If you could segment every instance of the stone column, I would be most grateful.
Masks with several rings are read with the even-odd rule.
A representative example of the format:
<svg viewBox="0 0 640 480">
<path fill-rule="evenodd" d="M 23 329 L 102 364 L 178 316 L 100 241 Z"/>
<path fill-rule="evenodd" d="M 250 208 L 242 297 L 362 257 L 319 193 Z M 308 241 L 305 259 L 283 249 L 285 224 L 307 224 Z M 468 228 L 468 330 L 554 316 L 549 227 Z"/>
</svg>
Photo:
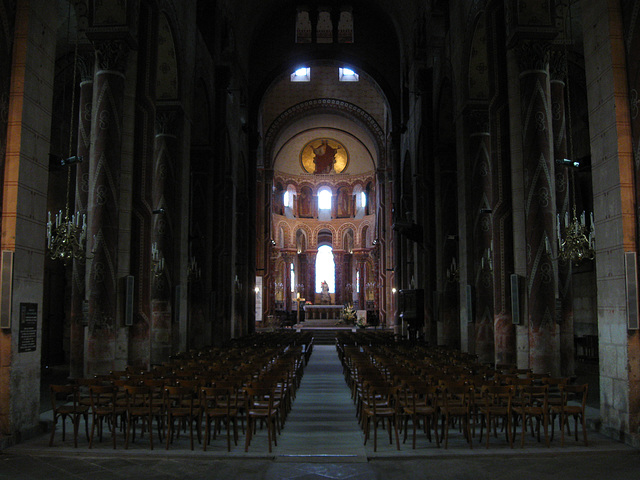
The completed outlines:
<svg viewBox="0 0 640 480">
<path fill-rule="evenodd" d="M 358 286 L 357 303 L 358 301 L 357 309 L 362 310 L 365 308 L 365 285 L 366 263 L 366 258 L 364 254 L 359 254 L 356 256 L 357 266 L 357 271 L 360 273 L 358 282 Z"/>
<path fill-rule="evenodd" d="M 558 375 L 558 335 L 555 310 L 556 282 L 551 254 L 550 244 L 554 238 L 555 215 L 554 192 L 554 168 L 550 108 L 550 93 L 548 67 L 549 51 L 546 44 L 533 41 L 522 41 L 517 51 L 520 68 L 520 84 L 525 205 L 526 265 L 526 289 L 528 300 L 529 366 L 535 373 L 550 372 Z"/>
<path fill-rule="evenodd" d="M 83 158 L 82 162 L 76 164 L 76 176 L 75 211 L 82 215 L 86 215 L 87 211 L 89 187 L 89 175 L 93 87 L 93 69 L 89 60 L 81 58 L 80 62 L 82 78 L 78 100 L 79 104 L 78 138 L 76 155 Z M 74 260 L 72 274 L 72 283 L 70 317 L 70 378 L 82 378 L 84 374 L 84 322 L 83 307 L 85 299 L 86 285 L 86 265 Z"/>
<path fill-rule="evenodd" d="M 493 264 L 494 270 L 493 283 L 494 345 L 495 364 L 517 364 L 516 329 L 512 312 L 511 283 L 511 274 L 515 273 L 512 178 L 512 158 L 511 145 L 508 138 L 511 134 L 508 86 L 510 75 L 505 49 L 507 30 L 504 26 L 509 22 L 517 21 L 511 17 L 505 18 L 505 2 L 501 0 L 491 0 L 486 4 L 487 24 L 487 47 L 489 71 L 489 78 L 496 80 L 491 83 L 490 92 L 489 119 L 490 119 L 493 196 L 492 211 Z"/>
<path fill-rule="evenodd" d="M 291 311 L 292 306 L 291 297 L 291 271 L 290 267 L 292 259 L 287 253 L 282 255 L 284 262 L 284 283 L 283 289 L 284 311 Z"/>
<path fill-rule="evenodd" d="M 89 324 L 86 355 L 86 373 L 93 374 L 107 373 L 113 369 L 116 352 L 117 320 L 117 256 L 118 250 L 121 153 L 123 118 L 123 104 L 125 84 L 125 72 L 128 50 L 126 43 L 120 40 L 96 42 L 96 53 L 98 65 L 94 83 L 95 94 L 93 139 L 94 148 L 91 154 L 90 168 L 91 186 L 89 192 L 89 239 L 93 239 L 92 251 L 93 258 L 89 266 L 88 286 L 89 290 Z"/>
<path fill-rule="evenodd" d="M 306 253 L 307 259 L 307 270 L 306 274 L 307 278 L 307 282 L 305 285 L 305 298 L 309 301 L 315 303 L 316 277 L 316 261 L 317 251 Z"/>
<path fill-rule="evenodd" d="M 152 262 L 151 323 L 151 363 L 156 364 L 166 361 L 171 353 L 172 343 L 172 286 L 174 282 L 173 271 L 173 247 L 172 216 L 176 203 L 173 198 L 176 190 L 174 170 L 177 157 L 177 138 L 175 132 L 176 112 L 170 109 L 157 108 L 156 117 L 156 133 L 154 150 L 152 198 L 154 212 L 151 237 L 152 243 L 149 250 L 149 255 L 156 255 Z M 151 247 L 156 254 L 152 254 Z"/>
<path fill-rule="evenodd" d="M 346 284 L 344 272 L 344 252 L 333 251 L 335 267 L 335 298 L 334 302 L 336 305 L 340 305 L 344 303 L 345 293 L 345 286 Z"/>
<path fill-rule="evenodd" d="M 560 348 L 560 369 L 563 376 L 573 375 L 575 370 L 574 345 L 573 306 L 572 266 L 570 261 L 558 261 L 558 290 L 560 302 L 559 322 Z M 569 158 L 570 153 L 567 148 L 567 119 L 565 107 L 565 85 L 564 80 L 567 76 L 566 52 L 556 50 L 551 54 L 550 72 L 551 76 L 550 87 L 553 136 L 554 141 L 553 146 L 554 159 L 560 159 Z M 568 167 L 556 165 L 555 176 L 556 212 L 560 219 L 564 219 L 567 212 L 571 215 L 570 202 L 571 188 Z M 559 223 L 564 227 L 564 221 Z"/>
<path fill-rule="evenodd" d="M 469 150 L 472 157 L 472 177 L 471 186 L 472 204 L 475 211 L 471 213 L 474 220 L 473 239 L 475 274 L 474 280 L 475 292 L 474 298 L 475 328 L 475 351 L 481 363 L 494 363 L 493 297 L 493 272 L 492 217 L 492 175 L 491 152 L 491 137 L 489 131 L 488 111 L 483 108 L 473 111 L 469 116 L 470 124 L 470 141 Z"/>
</svg>

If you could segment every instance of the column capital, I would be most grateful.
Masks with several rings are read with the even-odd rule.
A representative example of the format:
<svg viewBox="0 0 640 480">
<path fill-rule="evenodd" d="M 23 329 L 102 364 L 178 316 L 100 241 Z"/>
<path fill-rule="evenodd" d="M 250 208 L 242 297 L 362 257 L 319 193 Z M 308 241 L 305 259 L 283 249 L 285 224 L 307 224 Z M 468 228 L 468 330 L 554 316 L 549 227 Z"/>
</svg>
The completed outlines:
<svg viewBox="0 0 640 480">
<path fill-rule="evenodd" d="M 78 69 L 80 73 L 80 81 L 82 82 L 93 81 L 95 58 L 95 53 L 92 51 L 83 51 L 78 54 Z"/>
<path fill-rule="evenodd" d="M 517 60 L 521 73 L 526 71 L 535 70 L 545 70 L 548 68 L 550 57 L 551 45 L 547 42 L 535 40 L 526 40 L 518 43 L 515 49 L 517 56 Z"/>
<path fill-rule="evenodd" d="M 557 80 L 564 81 L 567 77 L 567 64 L 566 53 L 563 49 L 550 49 L 549 61 L 549 65 L 550 75 L 552 80 Z"/>
<path fill-rule="evenodd" d="M 156 111 L 155 123 L 156 135 L 172 135 L 176 134 L 177 124 L 176 126 L 178 116 L 176 109 L 167 109 L 163 108 Z"/>
<path fill-rule="evenodd" d="M 471 134 L 476 133 L 486 133 L 490 132 L 490 120 L 488 108 L 474 108 L 469 111 L 467 117 Z"/>
<path fill-rule="evenodd" d="M 520 68 L 520 73 L 530 70 L 546 70 L 549 65 L 549 59 L 551 51 L 551 46 L 549 43 L 537 40 L 525 40 L 517 44 L 515 48 L 518 64 Z"/>
<path fill-rule="evenodd" d="M 125 41 L 117 39 L 113 39 L 111 40 L 99 40 L 94 43 L 98 65 L 101 70 L 111 70 L 125 73 L 128 59 L 129 47 Z"/>
</svg>

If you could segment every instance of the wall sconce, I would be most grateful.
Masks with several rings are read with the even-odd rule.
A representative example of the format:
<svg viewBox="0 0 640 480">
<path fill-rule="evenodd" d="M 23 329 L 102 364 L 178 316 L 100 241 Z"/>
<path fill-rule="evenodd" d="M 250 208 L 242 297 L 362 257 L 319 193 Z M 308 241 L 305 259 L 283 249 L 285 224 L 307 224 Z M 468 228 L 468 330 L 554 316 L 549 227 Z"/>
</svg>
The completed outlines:
<svg viewBox="0 0 640 480">
<path fill-rule="evenodd" d="M 486 268 L 490 271 L 494 270 L 493 269 L 492 254 L 492 246 L 491 246 L 484 251 L 482 256 L 481 259 L 481 269 L 485 269 Z"/>
<path fill-rule="evenodd" d="M 152 265 L 152 272 L 155 277 L 158 278 L 163 275 L 164 271 L 164 259 L 161 255 L 156 242 L 154 242 L 151 247 Z"/>
<path fill-rule="evenodd" d="M 394 287 L 392 287 L 391 292 L 392 294 L 396 294 L 397 293 L 397 289 Z"/>
</svg>

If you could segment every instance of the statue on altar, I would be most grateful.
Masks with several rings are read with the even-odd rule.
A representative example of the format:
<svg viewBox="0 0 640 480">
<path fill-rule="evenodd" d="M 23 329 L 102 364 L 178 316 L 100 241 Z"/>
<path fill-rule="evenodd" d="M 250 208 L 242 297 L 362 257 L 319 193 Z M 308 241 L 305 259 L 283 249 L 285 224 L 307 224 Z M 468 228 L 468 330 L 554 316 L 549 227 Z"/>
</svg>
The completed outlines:
<svg viewBox="0 0 640 480">
<path fill-rule="evenodd" d="M 327 282 L 323 280 L 321 283 L 320 302 L 321 304 L 325 304 L 326 305 L 331 304 L 331 299 L 329 291 L 329 287 Z"/>
</svg>

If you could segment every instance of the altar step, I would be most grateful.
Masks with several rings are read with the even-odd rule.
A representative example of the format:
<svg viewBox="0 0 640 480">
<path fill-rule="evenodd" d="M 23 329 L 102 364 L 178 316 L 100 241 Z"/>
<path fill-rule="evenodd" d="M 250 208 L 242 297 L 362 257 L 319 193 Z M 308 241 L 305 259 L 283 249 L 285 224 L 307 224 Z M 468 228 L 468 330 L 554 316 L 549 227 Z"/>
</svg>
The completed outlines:
<svg viewBox="0 0 640 480">
<path fill-rule="evenodd" d="M 314 345 L 336 345 L 336 336 L 337 330 L 331 329 L 313 329 L 313 339 Z M 306 328 L 305 331 L 309 331 Z"/>
<path fill-rule="evenodd" d="M 339 324 L 339 319 L 308 319 L 302 322 L 301 326 L 308 328 L 333 328 L 345 326 Z"/>
</svg>

